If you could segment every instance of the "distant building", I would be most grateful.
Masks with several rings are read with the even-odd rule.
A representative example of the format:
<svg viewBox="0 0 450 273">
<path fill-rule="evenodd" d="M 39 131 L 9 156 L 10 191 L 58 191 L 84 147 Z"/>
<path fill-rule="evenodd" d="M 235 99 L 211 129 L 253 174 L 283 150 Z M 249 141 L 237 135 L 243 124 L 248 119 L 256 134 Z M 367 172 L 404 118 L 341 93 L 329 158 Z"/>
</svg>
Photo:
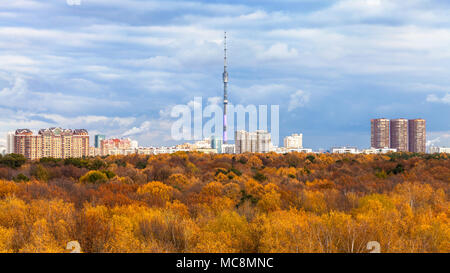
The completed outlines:
<svg viewBox="0 0 450 273">
<path fill-rule="evenodd" d="M 101 155 L 101 151 L 100 148 L 93 147 L 89 147 L 89 156 L 94 157 L 99 156 Z"/>
<path fill-rule="evenodd" d="M 248 136 L 249 138 L 249 133 L 246 131 L 242 130 L 240 131 L 236 131 L 235 134 L 235 153 L 238 154 L 239 154 L 251 151 L 250 140 L 247 140 Z"/>
<path fill-rule="evenodd" d="M 100 148 L 101 142 L 101 141 L 106 139 L 106 137 L 107 136 L 98 134 L 96 135 L 95 136 L 95 140 L 94 147 L 96 148 Z"/>
<path fill-rule="evenodd" d="M 437 153 L 450 153 L 450 147 L 437 147 L 433 146 L 429 148 L 429 152 L 432 154 Z"/>
<path fill-rule="evenodd" d="M 266 153 L 270 152 L 271 142 L 271 136 L 269 132 L 260 130 L 254 132 L 240 131 L 235 131 L 235 153 L 239 154 L 248 152 L 251 153 Z"/>
<path fill-rule="evenodd" d="M 361 152 L 355 147 L 334 147 L 331 149 L 331 153 L 336 154 L 358 154 Z"/>
<path fill-rule="evenodd" d="M 72 129 L 50 128 L 46 129 L 41 129 L 37 135 L 34 135 L 32 131 L 28 129 L 17 129 L 14 136 L 14 149 L 15 153 L 22 154 L 28 159 L 39 159 L 43 157 L 64 158 L 74 158 L 88 156 L 90 155 L 89 146 L 89 136 L 87 130 L 82 129 L 70 130 Z"/>
<path fill-rule="evenodd" d="M 288 149 L 299 149 L 303 148 L 303 135 L 301 134 L 293 134 L 293 135 L 285 137 L 284 140 L 284 147 Z"/>
<path fill-rule="evenodd" d="M 408 120 L 406 119 L 394 119 L 390 120 L 390 148 L 395 149 L 400 152 L 407 152 L 409 148 L 408 147 Z"/>
<path fill-rule="evenodd" d="M 207 138 L 206 139 L 195 142 L 192 146 L 193 149 L 207 149 L 211 148 L 211 139 Z"/>
<path fill-rule="evenodd" d="M 397 152 L 397 149 L 389 148 L 381 148 L 377 149 L 375 148 L 371 148 L 369 149 L 365 149 L 361 152 L 364 154 L 382 154 L 393 153 Z"/>
<path fill-rule="evenodd" d="M 131 144 L 131 149 L 138 149 L 139 147 L 139 142 L 136 140 L 131 140 L 130 146 Z"/>
<path fill-rule="evenodd" d="M 101 141 L 100 144 L 100 152 L 102 156 L 113 155 L 123 155 L 130 154 L 133 149 L 131 147 L 131 140 L 128 138 L 124 139 L 120 139 L 116 138 L 114 139 L 106 139 Z"/>
<path fill-rule="evenodd" d="M 34 160 L 43 157 L 43 149 L 42 140 L 41 136 L 34 135 L 32 131 L 28 129 L 18 129 L 15 133 L 14 141 L 15 145 L 14 147 L 15 153 L 24 155 L 28 159 Z"/>
<path fill-rule="evenodd" d="M 297 149 L 293 148 L 289 148 L 291 149 L 287 149 L 288 153 L 296 152 L 301 153 L 313 153 L 313 150 L 308 148 L 299 148 Z"/>
<path fill-rule="evenodd" d="M 181 148 L 177 146 L 178 147 L 141 147 L 136 150 L 136 153 L 142 155 L 150 155 L 167 154 L 171 154 L 177 152 L 187 152 L 191 150 L 189 149 Z"/>
<path fill-rule="evenodd" d="M 259 130 L 255 132 L 256 134 L 256 152 L 259 153 L 267 153 L 271 151 L 271 136 L 269 132 L 261 130 Z"/>
<path fill-rule="evenodd" d="M 177 145 L 176 144 L 175 149 L 180 150 L 184 150 L 189 151 L 193 149 L 194 145 L 194 144 L 189 143 L 185 143 L 183 144 Z"/>
<path fill-rule="evenodd" d="M 390 123 L 388 119 L 372 119 L 371 122 L 371 147 L 376 148 L 385 148 L 390 147 Z"/>
<path fill-rule="evenodd" d="M 218 138 L 214 136 L 212 136 L 211 139 L 211 148 L 217 150 L 217 153 L 222 153 L 223 151 L 223 143 L 222 139 Z"/>
<path fill-rule="evenodd" d="M 225 154 L 234 154 L 235 152 L 235 145 L 233 144 L 222 144 L 222 153 Z"/>
<path fill-rule="evenodd" d="M 416 119 L 412 120 L 409 120 L 408 124 L 409 144 L 409 152 L 420 153 L 425 153 L 426 151 L 426 121 L 423 119 Z"/>
<path fill-rule="evenodd" d="M 217 149 L 209 148 L 197 148 L 192 151 L 197 152 L 208 154 L 217 154 Z"/>
<path fill-rule="evenodd" d="M 279 147 L 275 149 L 274 152 L 279 154 L 283 154 L 296 152 L 301 153 L 313 153 L 313 151 L 312 149 L 304 148 L 288 148 L 290 149 L 283 147 Z"/>
<path fill-rule="evenodd" d="M 9 132 L 7 133 L 6 142 L 6 154 L 10 154 L 15 153 L 15 142 L 14 140 L 15 136 L 15 132 Z"/>
</svg>

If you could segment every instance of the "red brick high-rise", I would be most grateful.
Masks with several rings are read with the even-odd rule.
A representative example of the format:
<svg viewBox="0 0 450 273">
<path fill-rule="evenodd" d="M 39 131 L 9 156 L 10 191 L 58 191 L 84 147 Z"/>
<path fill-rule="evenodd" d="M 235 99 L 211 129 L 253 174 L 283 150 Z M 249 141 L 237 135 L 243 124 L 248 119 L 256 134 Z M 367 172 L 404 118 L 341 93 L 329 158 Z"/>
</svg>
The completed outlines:
<svg viewBox="0 0 450 273">
<path fill-rule="evenodd" d="M 386 148 L 390 146 L 390 123 L 388 119 L 372 119 L 371 122 L 371 147 L 379 149 L 382 148 Z"/>
<path fill-rule="evenodd" d="M 409 148 L 408 145 L 408 120 L 406 119 L 393 119 L 391 120 L 390 121 L 390 148 L 397 149 L 397 151 L 402 152 L 407 152 Z"/>
<path fill-rule="evenodd" d="M 409 145 L 409 152 L 420 153 L 425 153 L 426 151 L 426 121 L 423 119 L 414 119 L 408 121 L 408 125 Z"/>
</svg>

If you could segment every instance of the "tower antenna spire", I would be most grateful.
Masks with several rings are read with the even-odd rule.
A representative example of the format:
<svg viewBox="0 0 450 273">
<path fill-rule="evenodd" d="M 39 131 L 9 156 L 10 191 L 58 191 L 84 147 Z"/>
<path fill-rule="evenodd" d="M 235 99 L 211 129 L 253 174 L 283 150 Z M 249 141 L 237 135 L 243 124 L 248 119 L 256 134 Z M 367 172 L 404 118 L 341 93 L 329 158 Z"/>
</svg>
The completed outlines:
<svg viewBox="0 0 450 273">
<path fill-rule="evenodd" d="M 224 70 L 223 74 L 224 92 L 224 102 L 223 100 L 224 106 L 223 127 L 223 143 L 227 145 L 227 111 L 228 97 L 227 90 L 228 82 L 227 61 L 227 40 L 226 42 L 227 37 L 227 33 L 225 30 L 224 35 Z"/>
<path fill-rule="evenodd" d="M 226 71 L 227 63 L 227 40 L 226 42 L 227 37 L 227 33 L 225 30 L 224 35 L 224 66 Z"/>
</svg>

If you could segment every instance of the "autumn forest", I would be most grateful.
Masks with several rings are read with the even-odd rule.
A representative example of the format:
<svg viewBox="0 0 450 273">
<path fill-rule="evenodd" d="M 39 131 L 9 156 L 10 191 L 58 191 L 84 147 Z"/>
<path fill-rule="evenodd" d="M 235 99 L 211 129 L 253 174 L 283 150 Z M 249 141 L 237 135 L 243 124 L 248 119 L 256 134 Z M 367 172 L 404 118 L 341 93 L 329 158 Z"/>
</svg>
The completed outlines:
<svg viewBox="0 0 450 273">
<path fill-rule="evenodd" d="M 450 217 L 449 213 L 450 173 L 450 156 L 401 153 L 381 155 L 277 154 L 210 155 L 198 153 L 177 153 L 170 155 L 138 156 L 115 156 L 79 159 L 62 159 L 46 158 L 36 161 L 28 161 L 18 154 L 0 157 L 0 252 L 68 252 L 65 247 L 69 241 L 78 241 L 82 252 L 207 253 L 211 252 L 246 253 L 367 252 L 368 241 L 379 241 L 382 252 L 450 252 Z"/>
</svg>

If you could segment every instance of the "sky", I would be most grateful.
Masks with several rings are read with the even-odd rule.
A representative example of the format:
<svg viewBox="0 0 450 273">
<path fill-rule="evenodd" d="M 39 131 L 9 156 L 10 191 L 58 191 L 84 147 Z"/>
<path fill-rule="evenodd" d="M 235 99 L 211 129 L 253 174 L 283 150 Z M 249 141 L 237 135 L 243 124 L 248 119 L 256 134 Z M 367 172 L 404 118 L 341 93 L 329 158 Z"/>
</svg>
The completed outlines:
<svg viewBox="0 0 450 273">
<path fill-rule="evenodd" d="M 203 97 L 206 102 L 219 102 L 223 92 L 223 30 L 228 32 L 229 100 L 233 105 L 280 105 L 280 137 L 303 132 L 304 146 L 315 149 L 328 149 L 334 146 L 355 146 L 366 148 L 370 146 L 370 118 L 426 118 L 429 144 L 450 147 L 450 0 L 251 0 L 247 1 L 95 0 L 71 0 L 0 0 L 0 145 L 5 144 L 6 132 L 21 128 L 37 129 L 57 126 L 88 129 L 91 135 L 101 133 L 111 137 L 130 137 L 145 146 L 177 144 L 171 137 L 171 127 L 175 119 L 169 114 L 175 105 L 188 105 L 197 97 Z"/>
</svg>

